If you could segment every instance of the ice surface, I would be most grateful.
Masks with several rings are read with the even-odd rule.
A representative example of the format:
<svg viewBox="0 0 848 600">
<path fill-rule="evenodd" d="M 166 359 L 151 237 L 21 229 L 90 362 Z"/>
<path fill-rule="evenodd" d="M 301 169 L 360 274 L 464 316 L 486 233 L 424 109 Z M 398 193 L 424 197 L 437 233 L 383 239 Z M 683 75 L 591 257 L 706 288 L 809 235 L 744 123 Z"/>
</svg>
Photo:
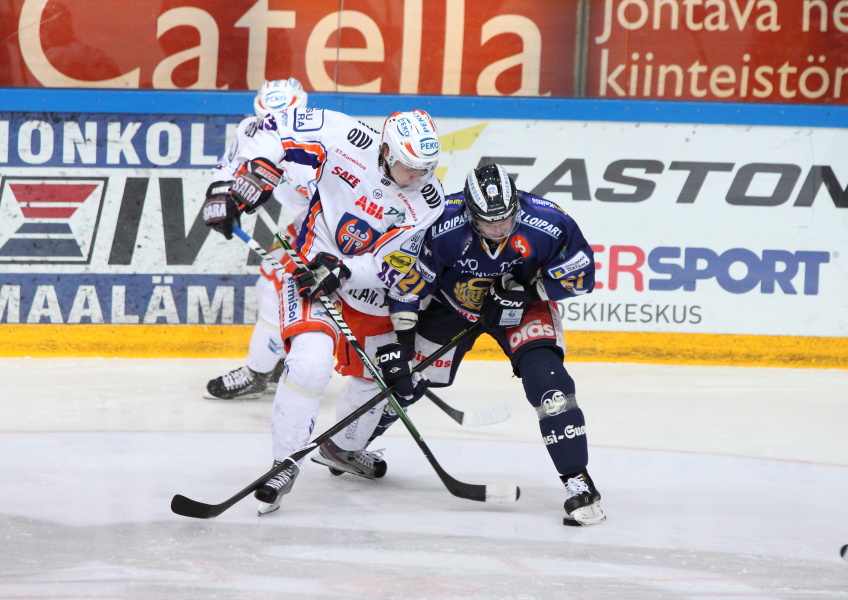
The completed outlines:
<svg viewBox="0 0 848 600">
<path fill-rule="evenodd" d="M 848 371 L 568 363 L 588 425 L 591 474 L 602 493 L 607 522 L 593 527 L 562 527 L 564 492 L 539 437 L 537 420 L 505 362 L 465 362 L 455 387 L 437 392 L 444 400 L 463 410 L 480 409 L 509 399 L 514 413 L 507 422 L 475 429 L 462 428 L 426 399 L 413 407 L 410 416 L 442 466 L 456 478 L 472 483 L 519 484 L 523 493 L 516 504 L 481 504 L 452 497 L 445 489 L 400 422 L 380 441 L 390 468 L 384 480 L 371 482 L 348 476 L 332 477 L 324 467 L 308 462 L 280 512 L 260 518 L 250 496 L 214 520 L 199 521 L 173 515 L 168 507 L 175 492 L 209 503 L 222 502 L 270 468 L 269 399 L 250 402 L 208 401 L 201 397 L 207 380 L 239 365 L 232 360 L 0 359 L 0 599 L 196 599 L 591 599 L 848 599 L 848 566 L 837 553 L 848 540 Z M 326 430 L 334 421 L 334 399 L 342 381 L 332 380 L 315 432 Z"/>
</svg>

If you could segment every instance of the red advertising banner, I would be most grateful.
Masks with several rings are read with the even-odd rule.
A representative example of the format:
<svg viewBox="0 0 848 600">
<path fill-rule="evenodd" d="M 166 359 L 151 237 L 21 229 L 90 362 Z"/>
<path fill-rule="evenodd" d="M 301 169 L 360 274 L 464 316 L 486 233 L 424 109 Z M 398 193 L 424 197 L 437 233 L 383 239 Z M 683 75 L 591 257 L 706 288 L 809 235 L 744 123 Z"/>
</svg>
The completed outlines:
<svg viewBox="0 0 848 600">
<path fill-rule="evenodd" d="M 0 9 L 0 86 L 195 89 L 257 89 L 264 79 L 298 77 L 307 90 L 375 93 L 552 96 L 573 96 L 574 62 L 578 0 L 503 0 L 496 2 L 472 2 L 468 0 L 406 0 L 388 3 L 382 0 L 228 0 L 136 0 L 127 3 L 110 0 L 7 0 Z"/>
<path fill-rule="evenodd" d="M 793 103 L 848 103 L 848 2 L 841 0 L 589 0 L 591 7 L 588 31 L 588 52 L 585 95 L 591 97 Z"/>
<path fill-rule="evenodd" d="M 0 86 L 189 89 L 257 89 L 264 79 L 297 77 L 307 90 L 372 93 L 542 96 L 798 103 L 848 103 L 848 0 L 506 0 L 479 2 L 468 0 L 310 0 L 133 0 L 5 0 L 0 6 Z"/>
</svg>

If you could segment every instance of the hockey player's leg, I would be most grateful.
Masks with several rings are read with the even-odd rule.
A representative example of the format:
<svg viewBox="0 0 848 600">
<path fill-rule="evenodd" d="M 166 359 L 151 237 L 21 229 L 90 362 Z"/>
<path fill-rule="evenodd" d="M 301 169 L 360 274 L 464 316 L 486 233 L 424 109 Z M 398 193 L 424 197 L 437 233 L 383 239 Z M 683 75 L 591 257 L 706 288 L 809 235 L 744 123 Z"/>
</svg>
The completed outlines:
<svg viewBox="0 0 848 600">
<path fill-rule="evenodd" d="M 538 346 L 523 353 L 519 359 L 518 365 L 527 398 L 537 411 L 542 438 L 567 492 L 564 507 L 567 515 L 564 519 L 565 525 L 589 525 L 602 522 L 606 517 L 600 505 L 601 496 L 587 472 L 588 454 L 584 416 L 576 401 L 574 381 L 565 369 L 560 352 L 552 346 Z"/>
<path fill-rule="evenodd" d="M 291 345 L 283 373 L 274 398 L 272 417 L 272 433 L 273 455 L 276 462 L 282 460 L 307 443 L 314 427 L 324 389 L 329 382 L 333 372 L 335 339 L 322 331 L 307 331 L 291 338 Z M 260 502 L 260 515 L 278 509 L 283 495 L 290 491 L 298 468 L 294 466 L 266 483 L 256 491 L 255 496 Z"/>
<path fill-rule="evenodd" d="M 275 390 L 282 372 L 285 353 L 280 333 L 279 312 L 279 297 L 274 284 L 266 276 L 260 276 L 256 285 L 256 292 L 258 307 L 258 318 L 252 333 L 246 365 L 214 379 L 208 382 L 205 397 L 211 399 L 234 399 L 243 400 L 256 399 Z"/>
<path fill-rule="evenodd" d="M 249 344 L 249 352 L 246 365 L 254 371 L 265 373 L 277 371 L 277 377 L 269 380 L 269 386 L 275 389 L 282 371 L 280 364 L 286 354 L 280 331 L 280 308 L 278 292 L 273 282 L 264 276 L 257 281 L 256 290 L 258 313 L 257 323 Z"/>
<path fill-rule="evenodd" d="M 416 355 L 413 363 L 418 364 L 446 344 L 461 331 L 468 326 L 468 322 L 455 314 L 437 301 L 431 301 L 428 307 L 420 313 L 415 342 Z M 422 372 L 427 379 L 431 388 L 449 387 L 452 383 L 464 356 L 471 348 L 480 333 L 467 337 L 457 346 Z M 391 404 L 386 403 L 376 427 L 371 435 L 369 442 L 382 435 L 399 417 Z M 399 404 L 405 409 L 413 403 L 412 399 L 398 398 Z"/>
<path fill-rule="evenodd" d="M 376 479 L 385 476 L 387 465 L 379 452 L 370 452 L 365 449 L 383 412 L 384 401 L 373 408 L 321 446 L 317 455 L 312 458 L 313 462 L 327 466 L 332 474 L 339 475 L 345 472 L 368 479 Z M 348 375 L 346 378 L 336 404 L 337 420 L 341 420 L 377 394 L 381 390 L 375 381 Z"/>
</svg>

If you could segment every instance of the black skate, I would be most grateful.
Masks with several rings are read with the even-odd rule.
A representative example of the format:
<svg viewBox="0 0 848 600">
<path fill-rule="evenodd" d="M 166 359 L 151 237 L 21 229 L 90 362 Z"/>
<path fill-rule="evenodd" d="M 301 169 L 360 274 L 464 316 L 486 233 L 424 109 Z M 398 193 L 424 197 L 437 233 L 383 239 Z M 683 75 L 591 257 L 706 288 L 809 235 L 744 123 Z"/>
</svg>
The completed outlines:
<svg viewBox="0 0 848 600">
<path fill-rule="evenodd" d="M 365 450 L 351 451 L 341 450 L 331 439 L 320 445 L 318 456 L 311 459 L 313 462 L 327 466 L 332 474 L 337 476 L 348 473 L 372 480 L 383 477 L 387 470 L 387 462 L 381 458 L 381 452 L 369 452 Z"/>
<path fill-rule="evenodd" d="M 275 368 L 270 373 L 259 373 L 245 366 L 241 367 L 208 382 L 207 387 L 207 392 L 204 397 L 210 399 L 237 400 L 254 400 L 274 392 L 284 367 L 284 360 L 280 360 Z"/>
<path fill-rule="evenodd" d="M 260 516 L 277 510 L 280 506 L 283 496 L 290 492 L 299 471 L 299 466 L 294 464 L 266 482 L 261 487 L 255 491 L 254 496 L 260 502 L 258 512 Z M 280 465 L 281 461 L 274 461 L 274 467 Z"/>
<path fill-rule="evenodd" d="M 601 496 L 588 473 L 585 469 L 583 471 L 570 475 L 560 477 L 566 487 L 567 497 L 564 506 L 567 515 L 563 520 L 564 525 L 574 526 L 593 525 L 606 520 L 606 516 L 600 505 Z"/>
</svg>

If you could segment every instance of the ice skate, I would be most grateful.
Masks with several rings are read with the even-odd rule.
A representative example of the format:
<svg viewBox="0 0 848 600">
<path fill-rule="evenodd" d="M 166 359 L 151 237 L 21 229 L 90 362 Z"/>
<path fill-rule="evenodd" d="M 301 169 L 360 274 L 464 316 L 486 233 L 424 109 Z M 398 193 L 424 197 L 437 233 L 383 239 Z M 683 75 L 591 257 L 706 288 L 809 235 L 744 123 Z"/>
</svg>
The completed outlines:
<svg viewBox="0 0 848 600">
<path fill-rule="evenodd" d="M 274 477 L 265 482 L 254 494 L 255 498 L 259 501 L 258 513 L 260 516 L 266 514 L 276 511 L 280 506 L 283 496 L 290 492 L 299 471 L 299 465 L 293 464 Z M 274 467 L 280 465 L 281 461 L 274 461 Z"/>
<path fill-rule="evenodd" d="M 204 397 L 208 399 L 239 400 L 253 400 L 258 399 L 264 395 L 274 393 L 283 369 L 284 360 L 280 360 L 272 371 L 268 373 L 261 373 L 254 371 L 247 366 L 241 367 L 208 382 L 207 391 Z"/>
<path fill-rule="evenodd" d="M 368 479 L 382 478 L 385 474 L 387 469 L 387 462 L 381 458 L 381 452 L 370 452 L 365 450 L 351 451 L 341 450 L 331 439 L 320 445 L 318 456 L 311 459 L 313 462 L 327 466 L 332 474 L 337 476 L 344 473 L 348 473 Z"/>
<path fill-rule="evenodd" d="M 566 487 L 567 497 L 564 506 L 567 515 L 563 520 L 564 525 L 574 526 L 593 525 L 606 520 L 606 516 L 600 505 L 601 495 L 595 486 L 586 469 L 575 474 L 560 477 Z"/>
</svg>

